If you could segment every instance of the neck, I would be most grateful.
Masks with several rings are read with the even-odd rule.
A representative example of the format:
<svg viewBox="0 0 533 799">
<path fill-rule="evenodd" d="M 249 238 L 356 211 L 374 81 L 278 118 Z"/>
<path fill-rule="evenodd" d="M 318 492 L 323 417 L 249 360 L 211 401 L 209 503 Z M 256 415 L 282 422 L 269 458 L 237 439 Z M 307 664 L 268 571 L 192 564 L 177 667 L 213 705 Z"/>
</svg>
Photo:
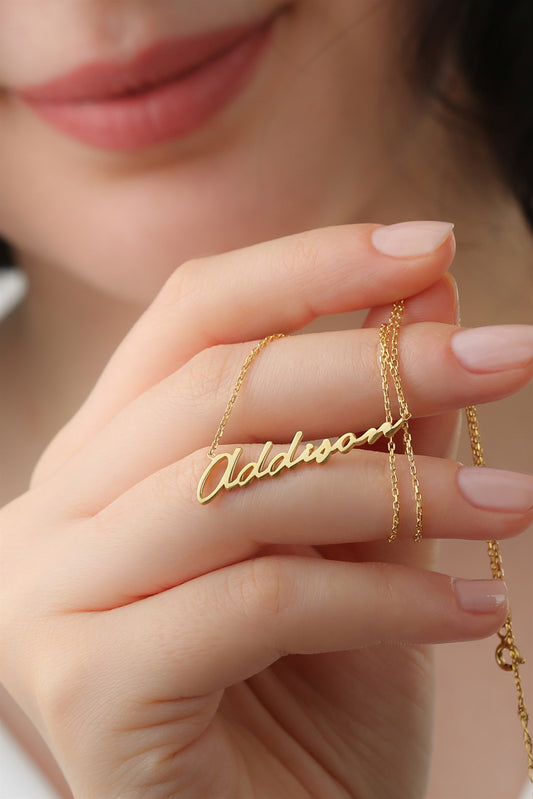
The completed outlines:
<svg viewBox="0 0 533 799">
<path fill-rule="evenodd" d="M 142 310 L 116 301 L 86 286 L 64 272 L 19 253 L 17 261 L 29 277 L 29 290 L 26 298 L 0 325 L 0 383 L 3 387 L 0 402 L 0 440 L 2 451 L 9 454 L 4 463 L 6 473 L 0 468 L 1 475 L 0 504 L 25 489 L 34 464 L 45 446 L 82 403 L 114 349 Z"/>
<path fill-rule="evenodd" d="M 465 232 L 459 227 L 457 239 L 458 251 L 452 270 L 458 280 L 461 297 L 461 320 L 463 325 L 472 326 L 506 323 L 531 323 L 533 303 L 533 238 L 518 210 L 512 205 L 502 209 L 493 217 L 489 217 L 476 227 L 467 228 Z"/>
</svg>

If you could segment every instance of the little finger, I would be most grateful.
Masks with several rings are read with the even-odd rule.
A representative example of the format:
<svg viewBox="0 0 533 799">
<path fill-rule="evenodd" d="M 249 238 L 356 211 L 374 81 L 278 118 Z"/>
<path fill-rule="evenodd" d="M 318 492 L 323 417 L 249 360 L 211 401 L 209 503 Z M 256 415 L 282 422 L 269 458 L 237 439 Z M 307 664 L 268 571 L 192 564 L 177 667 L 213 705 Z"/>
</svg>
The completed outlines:
<svg viewBox="0 0 533 799">
<path fill-rule="evenodd" d="M 128 681 L 137 686 L 141 701 L 205 695 L 251 677 L 283 656 L 350 650 L 382 643 L 427 643 L 468 640 L 487 636 L 497 630 L 507 615 L 506 587 L 500 580 L 454 581 L 448 576 L 394 564 L 359 564 L 293 556 L 272 556 L 258 558 L 215 571 L 171 590 L 106 614 L 103 624 L 108 624 L 108 644 L 102 634 L 102 646 L 107 646 L 109 669 L 116 670 L 117 681 L 128 661 Z"/>
</svg>

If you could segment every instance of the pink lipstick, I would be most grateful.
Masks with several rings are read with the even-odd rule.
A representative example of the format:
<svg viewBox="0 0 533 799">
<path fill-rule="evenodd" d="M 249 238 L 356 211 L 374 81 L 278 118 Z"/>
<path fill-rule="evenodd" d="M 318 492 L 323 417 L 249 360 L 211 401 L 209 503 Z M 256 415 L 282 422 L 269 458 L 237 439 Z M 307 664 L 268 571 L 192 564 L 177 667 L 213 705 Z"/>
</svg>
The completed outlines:
<svg viewBox="0 0 533 799">
<path fill-rule="evenodd" d="M 118 151 L 132 151 L 151 147 L 170 140 L 187 136 L 205 124 L 236 96 L 251 76 L 270 37 L 275 19 L 271 18 L 266 22 L 252 26 L 234 28 L 188 39 L 160 41 L 145 49 L 129 62 L 93 62 L 81 65 L 65 75 L 43 84 L 16 89 L 14 93 L 45 121 L 60 131 L 91 146 Z"/>
</svg>

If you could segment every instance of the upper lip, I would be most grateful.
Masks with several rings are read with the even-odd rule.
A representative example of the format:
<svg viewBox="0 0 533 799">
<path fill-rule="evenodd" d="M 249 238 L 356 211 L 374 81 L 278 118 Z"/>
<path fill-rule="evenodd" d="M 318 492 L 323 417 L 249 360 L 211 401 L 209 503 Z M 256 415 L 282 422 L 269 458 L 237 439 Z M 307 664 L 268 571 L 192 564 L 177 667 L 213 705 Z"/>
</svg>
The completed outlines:
<svg viewBox="0 0 533 799">
<path fill-rule="evenodd" d="M 252 33 L 271 22 L 270 20 L 225 29 L 189 38 L 174 38 L 152 43 L 126 62 L 114 61 L 94 61 L 81 64 L 63 75 L 44 83 L 16 89 L 16 93 L 24 99 L 41 103 L 67 103 L 111 100 L 126 95 L 146 91 L 155 86 L 188 73 L 233 47 Z"/>
</svg>

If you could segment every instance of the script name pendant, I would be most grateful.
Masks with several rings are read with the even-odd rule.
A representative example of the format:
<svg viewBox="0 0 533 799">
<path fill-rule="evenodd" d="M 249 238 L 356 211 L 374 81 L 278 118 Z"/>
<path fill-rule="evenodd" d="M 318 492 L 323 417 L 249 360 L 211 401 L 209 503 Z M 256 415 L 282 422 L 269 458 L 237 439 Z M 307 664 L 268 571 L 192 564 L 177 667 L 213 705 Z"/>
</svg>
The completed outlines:
<svg viewBox="0 0 533 799">
<path fill-rule="evenodd" d="M 239 467 L 239 462 L 244 450 L 239 446 L 231 453 L 224 452 L 214 456 L 202 475 L 197 488 L 197 499 L 202 504 L 206 504 L 214 499 L 223 489 L 228 490 L 249 485 L 252 481 L 276 476 L 285 470 L 290 470 L 303 463 L 312 463 L 323 464 L 335 453 L 346 454 L 354 448 L 367 444 L 372 445 L 383 436 L 390 439 L 404 426 L 407 418 L 401 417 L 397 422 L 386 421 L 378 428 L 373 427 L 358 436 L 350 432 L 343 434 L 332 443 L 329 439 L 325 439 L 317 446 L 307 442 L 302 451 L 298 452 L 303 436 L 302 430 L 296 433 L 287 451 L 279 453 L 269 460 L 274 443 L 270 441 L 266 442 L 258 459 Z M 216 480 L 216 473 L 218 473 L 218 482 L 205 494 L 207 481 L 212 477 Z"/>
</svg>

